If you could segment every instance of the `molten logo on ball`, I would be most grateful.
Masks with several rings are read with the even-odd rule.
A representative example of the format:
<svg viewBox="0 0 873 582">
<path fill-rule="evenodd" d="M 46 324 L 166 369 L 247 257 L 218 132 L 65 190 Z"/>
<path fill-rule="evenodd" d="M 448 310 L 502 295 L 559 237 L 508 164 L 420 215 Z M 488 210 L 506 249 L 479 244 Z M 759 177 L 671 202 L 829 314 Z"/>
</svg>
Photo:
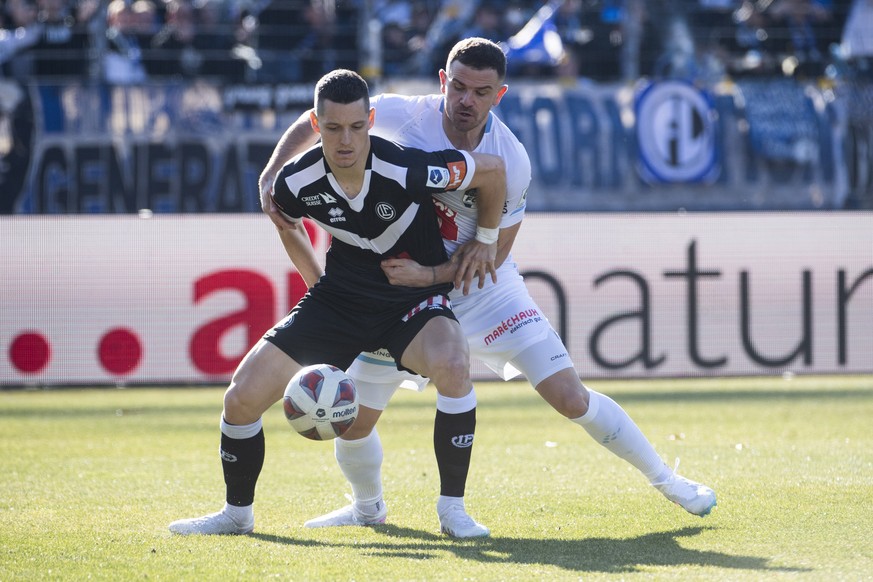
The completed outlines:
<svg viewBox="0 0 873 582">
<path fill-rule="evenodd" d="M 314 440 L 330 440 L 345 433 L 358 415 L 358 398 L 354 383 L 342 370 L 327 364 L 319 364 L 302 368 L 291 380 L 286 387 L 283 402 L 285 416 L 292 428 L 305 437 Z"/>
</svg>

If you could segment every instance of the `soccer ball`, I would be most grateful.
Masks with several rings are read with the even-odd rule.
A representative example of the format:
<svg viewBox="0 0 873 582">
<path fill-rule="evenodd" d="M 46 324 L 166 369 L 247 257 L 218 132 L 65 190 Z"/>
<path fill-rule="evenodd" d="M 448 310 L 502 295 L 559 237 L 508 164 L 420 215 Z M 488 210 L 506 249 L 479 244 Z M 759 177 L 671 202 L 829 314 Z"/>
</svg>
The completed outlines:
<svg viewBox="0 0 873 582">
<path fill-rule="evenodd" d="M 331 440 L 345 433 L 358 415 L 358 398 L 354 382 L 340 369 L 328 364 L 318 364 L 305 367 L 298 371 L 287 385 L 283 400 L 284 414 L 292 428 L 304 437 L 314 440 Z"/>
</svg>

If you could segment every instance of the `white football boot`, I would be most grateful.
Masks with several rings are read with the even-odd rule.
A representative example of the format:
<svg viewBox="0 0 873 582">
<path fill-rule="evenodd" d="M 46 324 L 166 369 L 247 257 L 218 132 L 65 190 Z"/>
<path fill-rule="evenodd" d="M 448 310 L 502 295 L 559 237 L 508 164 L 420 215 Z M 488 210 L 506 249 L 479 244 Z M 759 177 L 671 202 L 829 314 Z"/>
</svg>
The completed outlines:
<svg viewBox="0 0 873 582">
<path fill-rule="evenodd" d="M 303 525 L 308 528 L 336 527 L 341 526 L 369 526 L 383 524 L 385 523 L 387 514 L 387 505 L 383 502 L 377 502 L 377 513 L 373 515 L 366 514 L 360 511 L 353 503 L 334 511 L 316 518 L 306 521 Z"/>
<path fill-rule="evenodd" d="M 662 482 L 651 484 L 657 489 L 669 500 L 678 505 L 690 513 L 702 517 L 708 515 L 717 504 L 716 495 L 712 489 L 702 484 L 690 480 L 676 473 L 675 469 L 669 478 Z M 678 458 L 675 468 L 678 469 Z"/>
<path fill-rule="evenodd" d="M 181 535 L 243 535 L 251 533 L 254 527 L 254 521 L 240 525 L 224 512 L 218 512 L 201 517 L 179 520 L 172 522 L 169 526 L 169 530 L 174 533 Z"/>
<path fill-rule="evenodd" d="M 483 525 L 478 523 L 467 514 L 463 505 L 453 504 L 447 507 L 440 513 L 438 513 L 440 524 L 441 533 L 456 538 L 468 538 L 485 537 L 490 535 L 490 529 Z"/>
</svg>

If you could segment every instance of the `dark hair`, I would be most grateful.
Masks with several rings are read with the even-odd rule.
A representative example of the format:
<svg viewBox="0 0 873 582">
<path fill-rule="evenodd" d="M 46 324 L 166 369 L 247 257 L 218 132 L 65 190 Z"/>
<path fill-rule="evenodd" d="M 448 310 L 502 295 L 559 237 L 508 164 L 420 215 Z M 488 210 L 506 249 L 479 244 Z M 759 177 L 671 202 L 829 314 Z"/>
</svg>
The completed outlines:
<svg viewBox="0 0 873 582">
<path fill-rule="evenodd" d="M 495 70 L 500 81 L 505 79 L 507 63 L 505 54 L 497 44 L 484 38 L 472 37 L 457 42 L 451 50 L 447 59 L 446 70 L 448 70 L 453 62 L 457 61 L 464 65 L 478 70 L 491 69 Z"/>
<path fill-rule="evenodd" d="M 316 84 L 314 102 L 316 114 L 321 111 L 322 104 L 325 100 L 340 104 L 348 104 L 363 99 L 366 112 L 370 110 L 369 97 L 369 89 L 366 81 L 359 75 L 353 71 L 345 69 L 337 69 L 324 75 Z"/>
</svg>

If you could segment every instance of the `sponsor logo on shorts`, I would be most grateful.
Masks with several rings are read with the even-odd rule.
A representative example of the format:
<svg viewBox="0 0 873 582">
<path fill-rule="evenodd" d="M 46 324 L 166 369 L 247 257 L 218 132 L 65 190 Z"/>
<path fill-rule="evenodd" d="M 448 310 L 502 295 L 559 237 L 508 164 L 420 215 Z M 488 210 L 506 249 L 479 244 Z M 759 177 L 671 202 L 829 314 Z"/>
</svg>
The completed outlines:
<svg viewBox="0 0 873 582">
<path fill-rule="evenodd" d="M 422 311 L 432 309 L 438 309 L 442 310 L 447 309 L 451 309 L 451 303 L 447 297 L 441 295 L 437 296 L 433 296 L 422 302 L 417 306 L 409 311 L 402 319 L 404 323 Z"/>
<path fill-rule="evenodd" d="M 486 345 L 489 345 L 505 334 L 511 334 L 528 324 L 541 321 L 542 319 L 537 309 L 526 309 L 504 320 L 485 336 L 484 341 Z"/>
<path fill-rule="evenodd" d="M 293 322 L 296 313 L 290 313 L 281 321 L 275 326 L 275 329 L 281 329 L 289 327 Z"/>
<path fill-rule="evenodd" d="M 472 446 L 474 438 L 474 434 L 467 434 L 463 435 L 459 435 L 452 437 L 451 441 L 453 446 L 460 448 L 468 448 Z"/>
<path fill-rule="evenodd" d="M 462 202 L 466 208 L 475 208 L 476 198 L 478 193 L 477 189 L 473 188 L 465 191 L 462 196 Z"/>
<path fill-rule="evenodd" d="M 553 356 L 550 359 L 550 361 L 555 361 L 564 358 L 568 357 L 568 355 L 566 352 L 561 354 Z"/>
</svg>

